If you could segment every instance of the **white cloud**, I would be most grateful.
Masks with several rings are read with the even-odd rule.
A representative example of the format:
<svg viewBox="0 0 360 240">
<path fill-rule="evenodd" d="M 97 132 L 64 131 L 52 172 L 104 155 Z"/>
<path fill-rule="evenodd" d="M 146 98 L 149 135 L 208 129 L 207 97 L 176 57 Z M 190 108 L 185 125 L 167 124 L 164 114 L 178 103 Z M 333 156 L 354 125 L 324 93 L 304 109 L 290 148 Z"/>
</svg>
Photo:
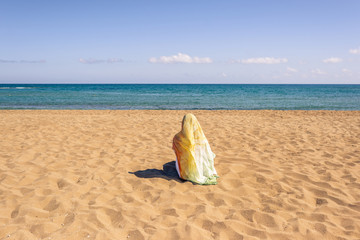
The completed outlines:
<svg viewBox="0 0 360 240">
<path fill-rule="evenodd" d="M 203 58 L 196 57 L 192 57 L 186 54 L 180 53 L 176 54 L 178 55 L 168 56 L 162 56 L 158 58 L 154 57 L 150 58 L 149 61 L 151 63 L 163 63 L 167 64 L 174 63 L 211 63 L 213 62 L 212 59 L 207 57 Z"/>
<path fill-rule="evenodd" d="M 344 68 L 341 70 L 343 73 L 350 73 L 352 72 L 348 69 Z"/>
<path fill-rule="evenodd" d="M 232 64 L 236 63 L 240 63 L 242 61 L 240 60 L 230 59 L 230 61 L 229 59 L 227 63 Z"/>
<path fill-rule="evenodd" d="M 91 64 L 108 63 L 114 63 L 123 62 L 123 60 L 118 58 L 110 58 L 106 60 L 100 59 L 95 59 L 91 58 L 87 59 L 80 58 L 79 61 L 80 62 L 84 64 Z"/>
<path fill-rule="evenodd" d="M 355 49 L 351 49 L 348 51 L 352 54 L 360 54 L 360 47 L 359 47 Z"/>
<path fill-rule="evenodd" d="M 107 63 L 112 63 L 123 62 L 123 60 L 118 58 L 109 58 L 108 60 L 107 58 Z"/>
<path fill-rule="evenodd" d="M 311 73 L 318 75 L 323 75 L 327 74 L 327 73 L 317 68 L 317 69 L 312 70 Z"/>
<path fill-rule="evenodd" d="M 86 64 L 90 64 L 103 63 L 104 61 L 105 60 L 101 60 L 93 59 L 92 58 L 86 59 L 81 58 L 80 57 L 79 62 Z"/>
<path fill-rule="evenodd" d="M 265 57 L 261 57 L 259 58 L 254 58 L 244 59 L 239 61 L 235 61 L 235 62 L 239 62 L 245 64 L 276 64 L 289 62 L 287 58 L 281 58 Z"/>
<path fill-rule="evenodd" d="M 288 73 L 289 72 L 293 72 L 294 73 L 298 72 L 298 70 L 294 68 L 288 67 L 287 68 Z"/>
<path fill-rule="evenodd" d="M 325 59 L 322 61 L 325 63 L 338 63 L 343 61 L 343 59 L 334 57 L 329 58 Z"/>
<path fill-rule="evenodd" d="M 46 61 L 44 60 L 6 60 L 0 59 L 0 63 L 46 63 Z"/>
</svg>

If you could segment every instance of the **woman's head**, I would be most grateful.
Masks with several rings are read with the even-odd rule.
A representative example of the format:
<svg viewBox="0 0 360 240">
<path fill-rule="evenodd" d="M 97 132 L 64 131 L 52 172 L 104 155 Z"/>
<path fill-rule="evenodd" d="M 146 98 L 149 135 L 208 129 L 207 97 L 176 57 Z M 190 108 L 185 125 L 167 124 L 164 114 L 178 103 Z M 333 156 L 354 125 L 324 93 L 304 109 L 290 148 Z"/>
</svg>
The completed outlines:
<svg viewBox="0 0 360 240">
<path fill-rule="evenodd" d="M 197 119 L 193 114 L 189 113 L 185 115 L 182 122 L 182 131 L 181 131 L 186 138 L 190 140 L 190 142 L 194 143 L 195 138 L 196 139 L 198 140 L 205 139 L 205 136 L 200 125 L 200 124 Z"/>
<path fill-rule="evenodd" d="M 199 123 L 198 122 L 196 118 L 193 114 L 189 113 L 185 115 L 184 116 L 182 122 L 182 130 L 184 130 L 184 128 L 188 128 L 192 127 L 195 123 Z"/>
</svg>

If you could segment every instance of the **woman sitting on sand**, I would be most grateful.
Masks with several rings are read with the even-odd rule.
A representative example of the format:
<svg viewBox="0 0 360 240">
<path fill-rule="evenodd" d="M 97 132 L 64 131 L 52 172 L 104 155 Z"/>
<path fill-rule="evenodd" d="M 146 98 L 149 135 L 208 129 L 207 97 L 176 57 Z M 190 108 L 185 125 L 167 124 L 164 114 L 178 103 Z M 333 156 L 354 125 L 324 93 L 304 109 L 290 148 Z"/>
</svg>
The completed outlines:
<svg viewBox="0 0 360 240">
<path fill-rule="evenodd" d="M 185 180 L 188 180 L 200 184 L 208 185 L 211 184 L 217 184 L 217 173 L 214 167 L 214 159 L 216 155 L 212 152 L 208 142 L 196 117 L 192 114 L 186 114 L 183 119 L 182 124 L 182 130 L 173 137 L 173 146 L 176 156 L 176 167 L 179 177 Z"/>
</svg>

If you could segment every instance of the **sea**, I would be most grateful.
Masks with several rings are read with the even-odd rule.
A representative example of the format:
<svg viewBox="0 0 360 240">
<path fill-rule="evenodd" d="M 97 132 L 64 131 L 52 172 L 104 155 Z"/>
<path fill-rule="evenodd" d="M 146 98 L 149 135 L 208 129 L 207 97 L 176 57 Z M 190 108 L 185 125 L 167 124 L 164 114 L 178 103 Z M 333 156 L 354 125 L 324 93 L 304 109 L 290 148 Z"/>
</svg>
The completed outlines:
<svg viewBox="0 0 360 240">
<path fill-rule="evenodd" d="M 360 110 L 360 85 L 308 85 L 264 84 L 0 84 L 0 109 L 102 109 L 117 110 L 148 109 L 175 110 L 179 109 L 188 110 L 200 109 L 209 110 L 333 110 Z"/>
</svg>

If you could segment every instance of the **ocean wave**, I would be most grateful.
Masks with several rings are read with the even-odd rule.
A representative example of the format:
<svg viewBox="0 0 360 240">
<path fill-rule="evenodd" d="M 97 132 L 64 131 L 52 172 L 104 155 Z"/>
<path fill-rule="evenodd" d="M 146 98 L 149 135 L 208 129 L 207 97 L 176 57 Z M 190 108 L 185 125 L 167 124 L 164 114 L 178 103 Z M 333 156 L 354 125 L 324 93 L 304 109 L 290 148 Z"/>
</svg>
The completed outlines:
<svg viewBox="0 0 360 240">
<path fill-rule="evenodd" d="M 0 89 L 32 89 L 35 87 L 0 87 Z"/>
</svg>

